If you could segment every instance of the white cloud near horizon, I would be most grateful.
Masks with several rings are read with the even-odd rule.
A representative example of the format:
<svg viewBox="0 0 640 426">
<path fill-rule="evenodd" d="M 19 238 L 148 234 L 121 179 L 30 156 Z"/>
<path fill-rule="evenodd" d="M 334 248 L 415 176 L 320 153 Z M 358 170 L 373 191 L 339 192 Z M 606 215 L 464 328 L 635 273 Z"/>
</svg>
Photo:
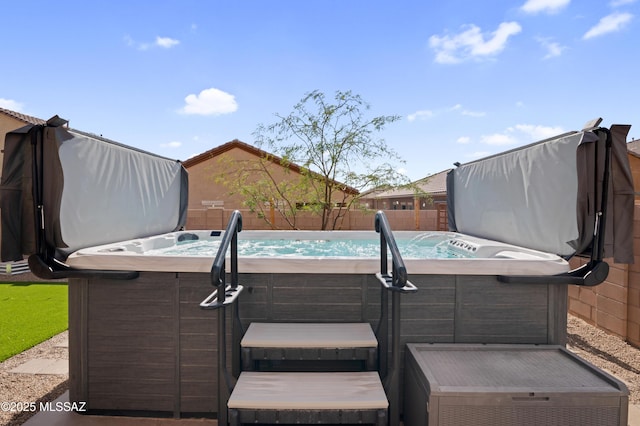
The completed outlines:
<svg viewBox="0 0 640 426">
<path fill-rule="evenodd" d="M 598 23 L 586 32 L 582 38 L 585 40 L 589 39 L 613 32 L 621 31 L 633 18 L 632 13 L 625 13 L 615 12 L 600 19 Z"/>
<path fill-rule="evenodd" d="M 468 144 L 471 142 L 471 138 L 467 136 L 462 136 L 457 139 L 456 142 L 460 144 Z"/>
<path fill-rule="evenodd" d="M 169 49 L 181 43 L 179 40 L 168 37 L 163 37 L 157 36 L 153 43 L 143 42 L 138 42 L 134 40 L 131 36 L 125 34 L 124 40 L 127 46 L 143 51 L 149 50 L 153 47 L 158 47 L 166 49 Z"/>
<path fill-rule="evenodd" d="M 161 147 L 166 148 L 178 148 L 182 146 L 182 142 L 176 141 L 172 141 L 167 143 L 161 144 Z"/>
<path fill-rule="evenodd" d="M 158 46 L 164 48 L 171 48 L 181 43 L 179 42 L 181 41 L 167 37 L 163 37 L 157 36 L 155 44 Z"/>
<path fill-rule="evenodd" d="M 521 8 L 522 11 L 533 14 L 543 12 L 552 14 L 557 13 L 564 8 L 570 4 L 570 0 L 527 0 Z"/>
<path fill-rule="evenodd" d="M 415 120 L 423 121 L 434 117 L 440 114 L 452 112 L 458 112 L 462 115 L 473 117 L 484 117 L 487 113 L 480 111 L 474 111 L 466 109 L 460 104 L 453 105 L 455 106 L 440 109 L 435 111 L 433 110 L 419 110 L 415 112 L 408 115 L 406 119 L 410 122 L 417 121 Z"/>
<path fill-rule="evenodd" d="M 185 97 L 185 106 L 178 112 L 189 115 L 220 115 L 234 112 L 239 108 L 234 96 L 216 88 L 210 88 L 201 91 L 199 94 L 190 94 Z"/>
<path fill-rule="evenodd" d="M 418 120 L 425 120 L 430 118 L 434 115 L 433 111 L 429 110 L 419 110 L 407 116 L 407 121 L 412 122 Z"/>
<path fill-rule="evenodd" d="M 487 135 L 483 135 L 481 138 L 482 143 L 494 146 L 503 146 L 529 143 L 545 139 L 562 134 L 564 131 L 561 127 L 555 126 L 556 127 L 538 125 L 524 124 L 518 124 L 514 126 L 507 128 L 504 132 Z"/>
<path fill-rule="evenodd" d="M 514 145 L 517 143 L 517 139 L 513 136 L 507 133 L 494 133 L 496 134 L 485 135 L 481 136 L 481 142 L 488 145 L 501 146 L 510 145 Z"/>
<path fill-rule="evenodd" d="M 480 59 L 493 57 L 503 51 L 509 38 L 510 37 L 521 32 L 522 28 L 517 22 L 502 22 L 496 30 L 489 34 L 483 34 L 481 30 L 478 26 L 472 24 L 463 26 L 460 33 L 453 35 L 444 35 L 442 36 L 434 35 L 429 38 L 429 45 L 436 53 L 435 62 L 443 64 L 456 64 L 471 59 Z"/>
<path fill-rule="evenodd" d="M 455 106 L 451 108 L 451 111 L 459 111 L 461 115 L 463 115 L 473 117 L 483 117 L 487 114 L 486 113 L 481 111 L 474 111 L 463 108 L 461 104 L 456 104 Z"/>
<path fill-rule="evenodd" d="M 0 107 L 3 108 L 16 112 L 22 112 L 22 110 L 24 106 L 23 104 L 14 100 L 2 98 L 0 98 Z"/>
</svg>

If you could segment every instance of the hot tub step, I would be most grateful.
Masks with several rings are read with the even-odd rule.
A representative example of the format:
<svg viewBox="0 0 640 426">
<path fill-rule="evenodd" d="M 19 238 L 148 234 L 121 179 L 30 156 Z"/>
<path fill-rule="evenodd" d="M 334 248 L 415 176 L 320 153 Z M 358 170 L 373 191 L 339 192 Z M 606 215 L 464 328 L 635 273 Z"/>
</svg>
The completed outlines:
<svg viewBox="0 0 640 426">
<path fill-rule="evenodd" d="M 382 384 L 376 372 L 338 372 L 318 373 L 296 372 L 242 372 L 228 402 L 230 425 L 245 423 L 364 423 L 386 425 L 388 404 Z"/>
<path fill-rule="evenodd" d="M 257 361 L 364 361 L 364 369 L 371 371 L 376 369 L 377 361 L 377 340 L 369 323 L 251 323 L 241 342 L 243 362 L 243 370 L 253 370 Z"/>
</svg>

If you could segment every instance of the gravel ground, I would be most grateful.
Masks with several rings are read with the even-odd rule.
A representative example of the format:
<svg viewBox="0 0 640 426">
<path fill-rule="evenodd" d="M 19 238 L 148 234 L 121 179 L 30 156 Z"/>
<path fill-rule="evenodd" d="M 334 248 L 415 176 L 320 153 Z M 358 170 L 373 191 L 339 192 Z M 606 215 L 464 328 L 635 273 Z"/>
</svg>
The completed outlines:
<svg viewBox="0 0 640 426">
<path fill-rule="evenodd" d="M 0 403 L 34 403 L 38 408 L 40 402 L 52 401 L 66 391 L 68 375 L 50 375 L 16 374 L 9 371 L 29 360 L 41 358 L 48 359 L 68 359 L 68 351 L 66 347 L 58 346 L 67 339 L 67 332 L 64 332 L 40 344 L 0 363 Z M 18 412 L 6 411 L 5 405 L 0 411 L 0 425 L 20 425 L 35 413 L 27 411 Z M 13 409 L 18 407 L 14 404 Z"/>
<path fill-rule="evenodd" d="M 592 364 L 604 370 L 625 383 L 629 390 L 629 404 L 640 404 L 640 349 L 632 346 L 622 340 L 586 323 L 582 320 L 568 315 L 568 341 L 567 348 Z"/>
<path fill-rule="evenodd" d="M 619 338 L 608 334 L 572 316 L 568 316 L 568 348 L 581 357 L 626 383 L 630 393 L 629 404 L 640 404 L 640 349 L 631 346 Z M 9 371 L 30 359 L 37 358 L 56 358 L 65 359 L 69 356 L 66 348 L 56 346 L 67 338 L 67 333 L 65 332 L 39 345 L 9 359 L 0 364 L 0 402 L 35 402 L 37 406 L 41 402 L 53 400 L 66 391 L 68 375 L 38 375 L 9 373 Z M 24 412 L 18 414 L 0 410 L 0 425 L 19 426 L 34 413 Z"/>
</svg>

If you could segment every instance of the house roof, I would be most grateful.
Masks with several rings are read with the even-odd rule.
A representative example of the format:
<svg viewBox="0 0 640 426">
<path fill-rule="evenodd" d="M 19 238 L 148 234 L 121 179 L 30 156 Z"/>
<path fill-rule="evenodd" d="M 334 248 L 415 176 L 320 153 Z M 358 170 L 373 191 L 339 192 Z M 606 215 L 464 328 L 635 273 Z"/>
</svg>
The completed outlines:
<svg viewBox="0 0 640 426">
<path fill-rule="evenodd" d="M 634 140 L 630 142 L 627 143 L 627 151 L 636 157 L 640 157 L 640 139 L 638 140 Z"/>
<path fill-rule="evenodd" d="M 282 158 L 274 156 L 256 147 L 236 139 L 192 157 L 182 162 L 185 168 L 189 168 L 191 167 L 218 156 L 233 149 L 240 149 L 259 157 L 271 156 L 277 164 L 281 164 Z M 292 170 L 300 172 L 300 167 L 292 163 L 290 166 Z"/>
<path fill-rule="evenodd" d="M 183 166 L 187 169 L 191 167 L 218 156 L 233 149 L 240 149 L 260 158 L 268 158 L 273 162 L 283 167 L 287 167 L 291 170 L 300 174 L 303 169 L 298 165 L 294 163 L 285 163 L 282 158 L 267 152 L 247 143 L 246 143 L 234 138 L 234 140 L 192 157 L 182 162 Z M 345 192 L 352 194 L 359 194 L 359 190 L 345 185 Z"/>
<path fill-rule="evenodd" d="M 3 108 L 0 108 L 0 113 L 21 121 L 27 124 L 40 125 L 46 123 L 46 120 L 44 120 L 31 116 Z"/>
<path fill-rule="evenodd" d="M 446 179 L 447 173 L 452 169 L 448 169 L 438 173 L 428 176 L 413 183 L 421 191 L 432 196 L 437 195 L 446 195 L 447 191 L 446 184 Z M 383 198 L 406 197 L 415 195 L 415 191 L 413 187 L 408 188 L 398 188 L 382 191 L 374 194 L 372 198 Z"/>
</svg>

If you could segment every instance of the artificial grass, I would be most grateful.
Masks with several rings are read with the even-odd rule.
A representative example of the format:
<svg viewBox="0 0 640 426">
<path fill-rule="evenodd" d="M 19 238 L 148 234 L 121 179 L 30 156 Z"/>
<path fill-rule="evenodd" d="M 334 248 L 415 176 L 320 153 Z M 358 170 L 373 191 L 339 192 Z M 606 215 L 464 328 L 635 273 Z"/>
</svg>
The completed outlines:
<svg viewBox="0 0 640 426">
<path fill-rule="evenodd" d="M 68 325 L 68 300 L 67 283 L 0 283 L 0 362 L 38 344 L 67 329 Z"/>
</svg>

